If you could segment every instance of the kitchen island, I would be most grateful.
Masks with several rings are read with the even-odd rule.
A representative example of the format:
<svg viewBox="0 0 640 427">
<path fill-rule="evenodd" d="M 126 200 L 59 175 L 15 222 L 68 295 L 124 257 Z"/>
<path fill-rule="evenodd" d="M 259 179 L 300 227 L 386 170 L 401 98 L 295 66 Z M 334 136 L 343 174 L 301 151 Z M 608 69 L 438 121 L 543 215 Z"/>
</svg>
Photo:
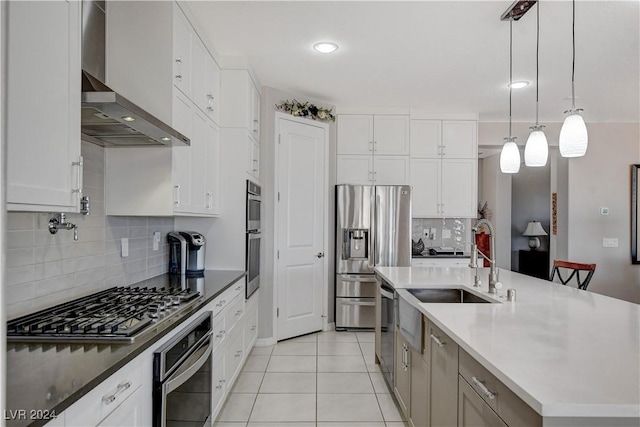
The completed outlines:
<svg viewBox="0 0 640 427">
<path fill-rule="evenodd" d="M 474 288 L 474 270 L 467 268 L 444 268 L 376 267 L 378 277 L 394 287 L 398 295 L 419 310 L 431 324 L 442 330 L 465 352 L 477 361 L 540 416 L 544 426 L 640 425 L 640 306 L 623 301 L 503 270 L 499 271 L 504 288 L 496 295 L 487 293 L 487 269 L 478 269 L 483 285 Z M 462 287 L 495 302 L 487 304 L 422 303 L 408 293 L 407 288 L 441 288 Z M 506 301 L 506 289 L 516 289 L 516 301 Z"/>
</svg>

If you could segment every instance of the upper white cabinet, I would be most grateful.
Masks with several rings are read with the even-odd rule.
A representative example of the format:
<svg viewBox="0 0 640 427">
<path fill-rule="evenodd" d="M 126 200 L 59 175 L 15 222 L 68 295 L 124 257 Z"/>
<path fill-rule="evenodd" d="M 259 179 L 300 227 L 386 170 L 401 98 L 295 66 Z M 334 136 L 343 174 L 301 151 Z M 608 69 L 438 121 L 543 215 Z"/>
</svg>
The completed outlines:
<svg viewBox="0 0 640 427">
<path fill-rule="evenodd" d="M 82 186 L 82 162 L 80 156 L 80 92 L 81 86 L 80 45 L 80 3 L 73 1 L 39 2 L 19 2 L 7 2 L 7 99 L 6 103 L 7 173 L 6 201 L 8 210 L 72 212 L 77 212 Z M 35 82 L 47 81 L 47 76 L 56 76 L 56 84 L 46 84 L 46 91 Z"/>
<path fill-rule="evenodd" d="M 404 115 L 339 115 L 337 119 L 337 184 L 388 185 L 409 184 L 409 117 Z"/>
<path fill-rule="evenodd" d="M 135 102 L 167 122 L 191 140 L 190 146 L 110 148 L 106 150 L 105 190 L 107 215 L 183 216 L 217 216 L 220 208 L 219 179 L 219 129 L 217 124 L 219 105 L 220 70 L 184 12 L 175 2 L 107 2 L 107 82 Z"/>
<path fill-rule="evenodd" d="M 342 155 L 372 154 L 379 155 L 409 155 L 409 117 L 402 115 L 339 115 L 337 119 L 337 154 Z"/>
<path fill-rule="evenodd" d="M 249 130 L 253 139 L 258 142 L 260 141 L 260 94 L 247 70 L 221 70 L 221 95 L 222 101 L 221 122 L 221 126 L 233 128 L 245 128 Z"/>
<path fill-rule="evenodd" d="M 411 126 L 410 151 L 412 157 L 427 158 L 458 158 L 477 159 L 477 122 L 466 120 L 411 120 Z"/>
<path fill-rule="evenodd" d="M 411 120 L 411 176 L 410 181 L 413 188 L 413 196 L 412 216 L 417 217 L 465 217 L 474 218 L 478 215 L 476 210 L 477 198 L 477 122 L 469 120 Z"/>
</svg>

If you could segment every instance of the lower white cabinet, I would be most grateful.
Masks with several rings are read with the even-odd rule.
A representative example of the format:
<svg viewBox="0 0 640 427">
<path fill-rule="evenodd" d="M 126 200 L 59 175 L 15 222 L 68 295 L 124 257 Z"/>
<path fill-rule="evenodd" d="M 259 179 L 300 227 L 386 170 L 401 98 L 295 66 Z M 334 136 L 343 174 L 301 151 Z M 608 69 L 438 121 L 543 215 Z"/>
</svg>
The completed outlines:
<svg viewBox="0 0 640 427">
<path fill-rule="evenodd" d="M 212 385 L 213 389 L 212 402 L 212 414 L 217 414 L 220 410 L 225 400 L 226 392 L 227 392 L 225 370 L 225 350 L 214 351 L 212 377 Z"/>
<path fill-rule="evenodd" d="M 142 388 L 138 388 L 117 408 L 99 424 L 99 427 L 120 427 L 124 426 L 131 427 L 141 427 L 150 425 L 146 420 L 149 419 L 146 410 L 149 409 L 144 407 L 140 403 L 142 399 L 142 395 L 145 391 L 150 393 L 150 390 L 147 391 Z"/>
<path fill-rule="evenodd" d="M 260 166 L 260 148 L 259 143 L 249 136 L 247 138 L 247 158 L 248 162 L 247 167 L 247 173 L 251 176 L 257 180 L 259 180 Z"/>
<path fill-rule="evenodd" d="M 140 426 L 150 424 L 152 412 L 150 396 L 151 392 L 150 387 L 152 371 L 152 356 L 144 353 L 119 370 L 71 406 L 65 412 L 65 425 L 74 427 L 123 425 Z M 130 420 L 135 423 L 127 422 L 119 420 Z M 143 387 L 144 382 L 147 386 Z"/>
</svg>

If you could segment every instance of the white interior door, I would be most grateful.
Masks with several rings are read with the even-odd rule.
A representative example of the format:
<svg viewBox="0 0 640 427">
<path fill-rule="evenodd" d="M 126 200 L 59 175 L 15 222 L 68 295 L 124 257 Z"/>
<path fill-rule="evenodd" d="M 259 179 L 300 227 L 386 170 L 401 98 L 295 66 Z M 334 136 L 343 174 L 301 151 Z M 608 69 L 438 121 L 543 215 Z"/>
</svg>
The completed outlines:
<svg viewBox="0 0 640 427">
<path fill-rule="evenodd" d="M 326 126 L 317 126 L 279 117 L 279 137 L 277 171 L 277 189 L 279 196 L 277 211 L 277 230 L 276 243 L 278 252 L 276 285 L 277 289 L 277 339 L 281 340 L 323 329 L 323 313 L 326 276 L 325 240 L 326 234 L 325 210 L 327 205 L 326 160 L 327 130 Z"/>
</svg>

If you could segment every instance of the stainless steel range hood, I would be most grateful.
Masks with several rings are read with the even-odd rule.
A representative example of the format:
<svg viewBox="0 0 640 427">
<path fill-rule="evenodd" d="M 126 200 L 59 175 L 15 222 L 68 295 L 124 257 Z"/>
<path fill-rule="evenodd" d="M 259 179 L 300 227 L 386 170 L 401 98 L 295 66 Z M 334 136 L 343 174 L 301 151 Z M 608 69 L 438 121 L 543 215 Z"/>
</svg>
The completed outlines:
<svg viewBox="0 0 640 427">
<path fill-rule="evenodd" d="M 83 12 L 82 47 L 82 87 L 81 110 L 81 129 L 82 139 L 95 144 L 107 147 L 112 146 L 155 146 L 190 145 L 190 140 L 185 136 L 104 84 L 105 76 L 105 1 L 92 1 L 84 0 L 82 6 Z"/>
</svg>

